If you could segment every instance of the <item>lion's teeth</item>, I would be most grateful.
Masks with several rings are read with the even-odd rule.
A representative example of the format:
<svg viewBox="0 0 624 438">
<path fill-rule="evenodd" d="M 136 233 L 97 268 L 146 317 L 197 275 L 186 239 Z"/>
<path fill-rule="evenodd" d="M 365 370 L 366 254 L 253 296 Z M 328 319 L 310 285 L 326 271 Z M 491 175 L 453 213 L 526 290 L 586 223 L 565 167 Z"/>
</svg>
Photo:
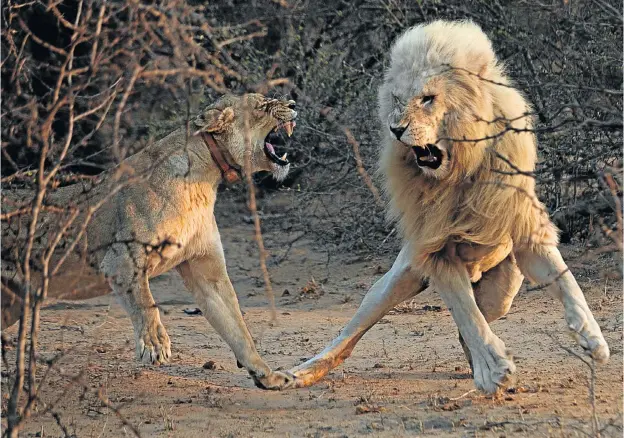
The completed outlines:
<svg viewBox="0 0 624 438">
<path fill-rule="evenodd" d="M 285 154 L 281 157 L 282 158 L 280 159 L 285 161 L 287 157 L 287 153 L 283 153 Z"/>
</svg>

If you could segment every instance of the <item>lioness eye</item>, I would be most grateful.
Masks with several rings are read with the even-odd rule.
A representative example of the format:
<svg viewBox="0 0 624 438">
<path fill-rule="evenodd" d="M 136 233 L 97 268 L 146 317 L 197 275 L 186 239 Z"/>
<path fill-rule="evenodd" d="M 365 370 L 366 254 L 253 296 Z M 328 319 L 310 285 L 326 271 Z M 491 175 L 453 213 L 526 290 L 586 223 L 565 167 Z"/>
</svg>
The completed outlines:
<svg viewBox="0 0 624 438">
<path fill-rule="evenodd" d="M 429 104 L 433 102 L 435 98 L 435 96 L 431 95 L 427 96 L 424 96 L 422 99 L 422 104 L 424 105 Z"/>
</svg>

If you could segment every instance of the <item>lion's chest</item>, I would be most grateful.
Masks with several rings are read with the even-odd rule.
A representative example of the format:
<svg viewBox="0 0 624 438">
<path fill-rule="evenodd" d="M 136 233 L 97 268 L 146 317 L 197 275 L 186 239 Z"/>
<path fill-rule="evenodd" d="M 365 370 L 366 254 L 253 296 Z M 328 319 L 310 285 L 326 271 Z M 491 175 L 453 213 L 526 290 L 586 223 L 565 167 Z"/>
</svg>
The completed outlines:
<svg viewBox="0 0 624 438">
<path fill-rule="evenodd" d="M 478 239 L 477 228 L 470 229 L 478 220 L 478 206 L 466 206 L 466 192 L 460 188 L 422 184 L 419 190 L 411 190 L 410 197 L 396 200 L 396 208 L 401 210 L 400 221 L 405 236 L 411 243 L 416 254 L 420 258 L 425 258 L 442 250 L 448 241 L 460 238 L 469 242 L 473 238 Z"/>
<path fill-rule="evenodd" d="M 448 252 L 449 245 L 460 243 L 481 248 L 501 248 L 502 259 L 510 252 L 511 240 L 506 224 L 512 223 L 504 214 L 511 214 L 506 211 L 516 209 L 510 202 L 510 197 L 506 198 L 508 207 L 489 198 L 481 196 L 469 185 L 454 188 L 423 186 L 419 192 L 412 191 L 411 202 L 405 200 L 402 204 L 401 224 L 406 239 L 410 241 L 415 262 L 425 275 L 431 276 L 440 272 L 440 268 L 454 258 Z M 475 257 L 475 261 L 480 261 L 483 257 Z"/>
</svg>

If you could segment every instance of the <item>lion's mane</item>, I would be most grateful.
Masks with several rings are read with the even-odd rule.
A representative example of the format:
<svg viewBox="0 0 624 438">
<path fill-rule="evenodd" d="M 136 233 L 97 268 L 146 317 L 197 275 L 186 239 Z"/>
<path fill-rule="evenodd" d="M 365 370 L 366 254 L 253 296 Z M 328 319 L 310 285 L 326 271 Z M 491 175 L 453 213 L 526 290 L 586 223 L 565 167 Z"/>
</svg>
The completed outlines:
<svg viewBox="0 0 624 438">
<path fill-rule="evenodd" d="M 389 216 L 399 222 L 404 238 L 411 243 L 416 263 L 425 276 L 439 275 L 446 262 L 443 249 L 448 240 L 469 242 L 485 245 L 497 245 L 505 235 L 510 235 L 514 245 L 557 244 L 557 231 L 550 221 L 544 207 L 535 197 L 535 180 L 533 176 L 537 157 L 530 106 L 507 77 L 503 67 L 496 57 L 491 43 L 480 27 L 470 21 L 454 22 L 437 21 L 409 29 L 395 43 L 391 52 L 391 62 L 379 94 L 379 113 L 383 127 L 383 148 L 379 166 L 390 201 Z M 407 88 L 432 78 L 442 79 L 446 115 L 439 133 L 450 141 L 451 164 L 449 174 L 440 180 L 426 175 L 406 156 L 406 148 L 393 139 L 386 126 L 392 103 L 392 88 L 400 84 Z"/>
</svg>

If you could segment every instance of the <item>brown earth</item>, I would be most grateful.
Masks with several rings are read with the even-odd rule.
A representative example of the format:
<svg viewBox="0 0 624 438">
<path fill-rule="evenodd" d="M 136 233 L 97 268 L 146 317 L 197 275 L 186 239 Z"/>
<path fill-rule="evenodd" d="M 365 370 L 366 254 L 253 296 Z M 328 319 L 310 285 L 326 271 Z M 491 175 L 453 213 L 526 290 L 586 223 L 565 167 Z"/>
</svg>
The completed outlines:
<svg viewBox="0 0 624 438">
<path fill-rule="evenodd" d="M 131 424 L 145 437 L 284 437 L 405 436 L 589 436 L 592 410 L 588 394 L 590 368 L 562 347 L 581 352 L 566 332 L 561 305 L 542 291 L 521 292 L 508 315 L 492 327 L 514 353 L 518 369 L 516 387 L 493 398 L 475 392 L 452 319 L 437 294 L 429 290 L 384 319 L 361 340 L 350 359 L 314 387 L 280 392 L 269 392 L 256 389 L 244 371 L 238 369 L 231 351 L 201 316 L 189 316 L 182 311 L 195 306 L 176 272 L 152 280 L 152 289 L 173 344 L 173 357 L 170 365 L 155 367 L 135 363 L 131 322 L 112 296 L 77 302 L 53 302 L 43 311 L 39 353 L 44 360 L 63 354 L 47 379 L 37 413 L 28 421 L 23 436 L 54 437 L 64 435 L 52 412 L 71 435 L 82 437 L 109 437 L 132 436 Z M 303 238 L 295 243 L 282 264 L 269 266 L 277 298 L 278 322 L 271 326 L 251 226 L 231 219 L 230 226 L 221 228 L 229 272 L 260 352 L 271 366 L 287 369 L 318 352 L 347 322 L 371 284 L 391 266 L 392 257 L 366 259 L 348 254 L 328 255 Z M 622 436 L 622 282 L 603 275 L 619 266 L 607 256 L 588 259 L 578 247 L 562 247 L 613 352 L 609 364 L 597 368 L 595 408 L 603 436 Z M 275 257 L 284 256 L 286 235 L 268 231 L 264 236 Z M 6 404 L 7 378 L 12 373 L 3 366 L 2 390 Z M 16 337 L 16 326 L 4 332 L 10 338 Z M 114 409 L 106 406 L 100 398 L 107 398 Z M 14 360 L 14 351 L 9 351 L 9 363 Z"/>
</svg>

